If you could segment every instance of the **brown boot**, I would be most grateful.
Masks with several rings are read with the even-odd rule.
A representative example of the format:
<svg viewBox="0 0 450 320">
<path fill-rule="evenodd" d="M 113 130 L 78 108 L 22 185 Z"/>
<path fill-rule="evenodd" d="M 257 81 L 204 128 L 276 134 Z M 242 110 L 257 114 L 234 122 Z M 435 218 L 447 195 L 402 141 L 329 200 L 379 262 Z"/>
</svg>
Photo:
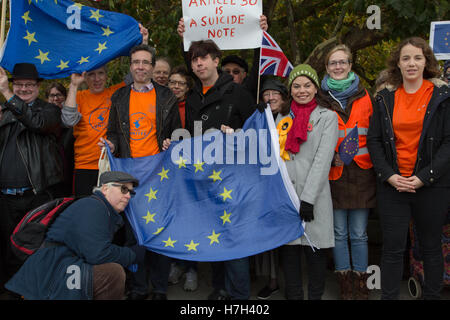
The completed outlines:
<svg viewBox="0 0 450 320">
<path fill-rule="evenodd" d="M 352 273 L 349 269 L 348 271 L 338 271 L 336 272 L 338 279 L 340 287 L 340 299 L 343 300 L 352 300 L 353 298 L 353 284 Z"/>
<path fill-rule="evenodd" d="M 353 275 L 355 280 L 355 290 L 354 292 L 355 296 L 355 300 L 368 300 L 369 291 L 367 285 L 368 273 L 365 273 L 353 271 Z"/>
</svg>

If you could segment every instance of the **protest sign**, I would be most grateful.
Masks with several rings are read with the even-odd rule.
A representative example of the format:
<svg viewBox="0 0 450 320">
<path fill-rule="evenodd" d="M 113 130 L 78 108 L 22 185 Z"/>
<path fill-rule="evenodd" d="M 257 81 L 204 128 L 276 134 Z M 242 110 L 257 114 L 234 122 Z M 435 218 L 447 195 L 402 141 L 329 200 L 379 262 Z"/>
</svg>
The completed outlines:
<svg viewBox="0 0 450 320">
<path fill-rule="evenodd" d="M 262 31 L 259 25 L 259 20 L 262 13 L 262 0 L 182 0 L 183 15 L 185 27 L 184 40 L 184 50 L 187 51 L 192 41 L 211 39 L 223 50 L 255 48 L 261 47 Z"/>
</svg>

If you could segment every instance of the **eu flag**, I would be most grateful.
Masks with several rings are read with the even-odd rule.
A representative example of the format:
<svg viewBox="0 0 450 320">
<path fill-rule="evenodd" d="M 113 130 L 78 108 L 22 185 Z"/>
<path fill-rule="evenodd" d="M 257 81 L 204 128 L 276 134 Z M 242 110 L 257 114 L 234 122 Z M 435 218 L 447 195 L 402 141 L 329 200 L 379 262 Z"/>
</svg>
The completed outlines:
<svg viewBox="0 0 450 320">
<path fill-rule="evenodd" d="M 345 165 L 349 165 L 359 150 L 359 142 L 358 129 L 356 124 L 355 126 L 346 136 L 339 146 L 339 155 L 341 159 L 344 163 Z"/>
<path fill-rule="evenodd" d="M 446 60 L 450 59 L 450 21 L 442 21 L 438 22 L 431 22 L 430 39 L 430 47 L 432 48 L 435 55 L 438 60 Z"/>
<path fill-rule="evenodd" d="M 139 244 L 153 251 L 174 258 L 196 261 L 221 261 L 245 257 L 273 249 L 298 238 L 303 235 L 303 225 L 298 213 L 299 201 L 291 182 L 288 177 L 286 167 L 279 155 L 278 140 L 271 113 L 268 108 L 265 113 L 255 112 L 246 122 L 242 130 L 232 134 L 224 134 L 218 130 L 177 142 L 173 142 L 168 150 L 153 156 L 138 158 L 114 158 L 108 150 L 108 154 L 112 170 L 128 172 L 140 180 L 140 185 L 136 189 L 136 196 L 132 198 L 126 210 L 126 214 L 134 231 Z"/>
<path fill-rule="evenodd" d="M 131 17 L 123 14 L 96 9 L 67 0 L 49 0 L 41 1 L 15 0 L 10 2 L 10 27 L 3 50 L 0 65 L 11 72 L 16 63 L 25 62 L 36 64 L 40 77 L 50 79 L 67 77 L 72 73 L 77 73 L 98 68 L 118 56 L 127 55 L 130 48 L 142 42 L 142 36 L 139 30 L 138 22 Z"/>
</svg>

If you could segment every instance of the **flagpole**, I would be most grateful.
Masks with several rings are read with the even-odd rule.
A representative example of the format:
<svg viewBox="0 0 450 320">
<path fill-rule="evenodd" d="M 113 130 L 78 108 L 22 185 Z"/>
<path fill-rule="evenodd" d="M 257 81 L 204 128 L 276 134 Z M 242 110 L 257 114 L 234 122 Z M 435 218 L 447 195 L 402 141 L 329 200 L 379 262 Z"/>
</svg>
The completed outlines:
<svg viewBox="0 0 450 320">
<path fill-rule="evenodd" d="M 7 0 L 3 0 L 2 3 L 1 19 L 0 36 L 0 48 L 3 46 L 5 35 L 4 36 L 5 32 L 6 14 L 6 4 Z"/>
<path fill-rule="evenodd" d="M 262 39 L 261 37 L 261 42 L 259 58 L 258 67 L 258 79 L 257 90 L 256 95 L 257 93 L 256 102 L 258 105 L 259 103 L 259 99 L 260 83 L 260 76 L 261 60 L 262 43 Z"/>
</svg>

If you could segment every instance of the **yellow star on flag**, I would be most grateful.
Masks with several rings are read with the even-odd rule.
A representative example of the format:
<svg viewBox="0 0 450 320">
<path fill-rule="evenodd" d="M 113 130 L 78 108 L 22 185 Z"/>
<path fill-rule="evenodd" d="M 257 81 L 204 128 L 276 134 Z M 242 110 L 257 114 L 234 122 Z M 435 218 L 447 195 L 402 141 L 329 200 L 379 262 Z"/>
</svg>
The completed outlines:
<svg viewBox="0 0 450 320">
<path fill-rule="evenodd" d="M 49 51 L 44 53 L 45 52 L 42 52 L 39 48 L 39 55 L 35 57 L 35 58 L 40 60 L 42 65 L 45 61 L 51 61 L 48 57 Z"/>
<path fill-rule="evenodd" d="M 59 70 L 62 70 L 69 67 L 68 65 L 69 61 L 64 62 L 63 60 L 60 60 L 60 65 L 59 65 L 56 67 L 61 69 Z"/>
<path fill-rule="evenodd" d="M 142 216 L 142 219 L 143 217 L 146 221 L 146 225 L 147 224 L 151 221 L 151 222 L 155 222 L 154 217 L 156 214 L 157 213 L 152 214 L 148 211 L 146 216 Z"/>
<path fill-rule="evenodd" d="M 163 247 L 167 247 L 169 246 L 174 248 L 174 244 L 178 241 L 176 240 L 172 240 L 170 236 L 169 236 L 168 240 L 164 240 L 161 242 L 165 243 L 165 246 Z"/>
<path fill-rule="evenodd" d="M 185 164 L 187 160 L 182 158 L 181 155 L 179 159 L 180 160 L 175 161 L 175 163 L 179 165 L 178 168 L 180 169 L 182 167 L 186 168 L 186 164 Z"/>
<path fill-rule="evenodd" d="M 77 62 L 81 65 L 83 63 L 87 63 L 89 62 L 88 58 L 89 60 L 89 55 L 88 57 L 84 57 L 82 56 L 80 60 Z"/>
<path fill-rule="evenodd" d="M 215 242 L 219 243 L 218 238 L 221 234 L 221 233 L 216 234 L 215 231 L 216 230 L 213 230 L 211 235 L 210 235 L 206 238 L 208 238 L 212 241 L 210 241 L 210 245 L 211 245 Z"/>
<path fill-rule="evenodd" d="M 94 50 L 97 51 L 98 51 L 100 55 L 102 51 L 107 49 L 106 44 L 107 42 L 106 41 L 102 44 L 103 43 L 98 43 L 98 48 Z"/>
<path fill-rule="evenodd" d="M 165 170 L 164 167 L 163 167 L 161 172 L 157 174 L 161 176 L 160 182 L 161 181 L 165 178 L 168 179 L 167 173 L 169 172 L 169 169 Z"/>
<path fill-rule="evenodd" d="M 222 178 L 220 177 L 221 171 L 215 172 L 217 171 L 213 170 L 213 174 L 207 178 L 213 179 L 215 183 L 218 180 L 222 181 Z"/>
<path fill-rule="evenodd" d="M 108 25 L 107 28 L 105 28 L 101 27 L 101 29 L 105 32 L 101 35 L 108 37 L 110 37 L 108 36 L 114 33 L 110 28 Z"/>
<path fill-rule="evenodd" d="M 28 30 L 26 30 L 27 35 L 24 37 L 22 38 L 28 40 L 28 45 L 30 46 L 32 42 L 37 42 L 35 43 L 39 42 L 35 39 L 35 36 L 36 32 L 31 33 L 30 34 Z"/>
<path fill-rule="evenodd" d="M 79 3 L 74 3 L 74 7 L 75 6 L 77 7 L 81 10 L 84 5 Z"/>
<path fill-rule="evenodd" d="M 191 242 L 189 244 L 185 244 L 185 245 L 188 249 L 188 251 L 197 251 L 196 247 L 200 244 L 198 243 L 194 243 L 192 239 Z"/>
<path fill-rule="evenodd" d="M 234 190 L 227 190 L 224 186 L 224 192 L 219 195 L 223 197 L 223 201 L 225 202 L 227 198 L 232 199 L 231 195 L 229 194 Z"/>
<path fill-rule="evenodd" d="M 105 17 L 99 13 L 99 9 L 95 10 L 97 11 L 91 10 L 90 9 L 91 14 L 90 19 L 95 19 L 98 23 L 100 18 Z"/>
<path fill-rule="evenodd" d="M 151 187 L 149 193 L 148 193 L 144 195 L 148 197 L 148 202 L 149 202 L 153 199 L 157 200 L 155 199 L 157 199 L 156 194 L 158 191 L 159 190 L 153 190 Z"/>
<path fill-rule="evenodd" d="M 161 227 L 157 229 L 158 230 L 154 232 L 153 235 L 157 235 L 162 232 L 163 229 L 164 231 L 164 227 Z"/>
<path fill-rule="evenodd" d="M 24 19 L 25 24 L 27 24 L 28 21 L 34 21 L 29 17 L 30 11 L 26 11 L 28 12 L 25 12 L 23 16 L 20 18 Z"/>
<path fill-rule="evenodd" d="M 224 215 L 220 217 L 223 221 L 223 225 L 227 222 L 231 223 L 230 219 L 231 213 L 226 213 L 225 209 L 224 211 Z"/>
<path fill-rule="evenodd" d="M 194 164 L 194 165 L 196 169 L 195 170 L 195 174 L 198 171 L 204 171 L 202 165 L 203 167 L 204 162 L 201 162 L 201 164 L 199 159 L 197 162 L 197 163 Z"/>
</svg>

